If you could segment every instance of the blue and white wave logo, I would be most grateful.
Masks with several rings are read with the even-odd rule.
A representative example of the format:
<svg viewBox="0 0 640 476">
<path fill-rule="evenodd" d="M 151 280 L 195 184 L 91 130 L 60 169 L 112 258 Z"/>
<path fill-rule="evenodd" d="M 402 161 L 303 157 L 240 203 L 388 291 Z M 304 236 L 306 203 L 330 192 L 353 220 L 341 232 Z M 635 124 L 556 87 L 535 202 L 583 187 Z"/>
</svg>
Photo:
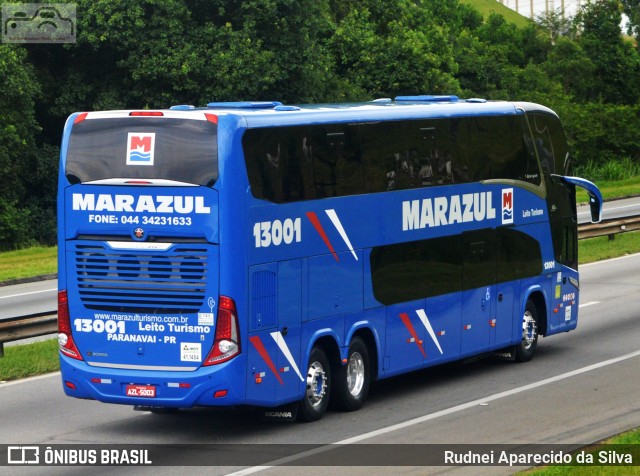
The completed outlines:
<svg viewBox="0 0 640 476">
<path fill-rule="evenodd" d="M 154 159 L 155 133 L 128 133 L 127 148 L 127 152 L 126 165 L 154 165 Z"/>
<path fill-rule="evenodd" d="M 512 224 L 514 220 L 513 194 L 513 193 L 513 188 L 507 189 L 502 189 L 502 224 Z"/>
</svg>

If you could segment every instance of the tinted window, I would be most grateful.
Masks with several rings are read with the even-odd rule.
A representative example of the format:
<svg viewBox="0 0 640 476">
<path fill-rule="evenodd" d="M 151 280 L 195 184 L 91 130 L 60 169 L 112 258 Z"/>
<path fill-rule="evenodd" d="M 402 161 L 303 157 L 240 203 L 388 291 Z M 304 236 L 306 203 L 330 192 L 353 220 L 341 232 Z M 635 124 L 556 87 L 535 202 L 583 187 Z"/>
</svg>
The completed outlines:
<svg viewBox="0 0 640 476">
<path fill-rule="evenodd" d="M 244 134 L 243 147 L 252 192 L 255 197 L 279 203 L 301 200 L 387 191 L 496 179 L 511 179 L 540 184 L 541 178 L 531 139 L 524 125 L 523 116 L 486 116 L 424 120 L 322 125 L 250 129 Z"/>
<path fill-rule="evenodd" d="M 137 118 L 88 119 L 74 125 L 70 137 L 66 168 L 66 177 L 73 183 L 115 178 L 148 179 L 165 179 L 201 185 L 212 185 L 218 177 L 217 156 L 217 126 L 209 121 L 160 118 Z M 135 155 L 128 160 L 128 151 L 131 144 L 134 149 L 140 148 L 142 155 Z"/>
<path fill-rule="evenodd" d="M 373 293 L 377 300 L 386 305 L 394 304 L 471 289 L 538 275 L 542 272 L 542 259 L 539 243 L 531 236 L 511 228 L 500 228 L 479 230 L 446 237 L 376 247 L 372 249 L 370 260 Z"/>
<path fill-rule="evenodd" d="M 529 113 L 530 122 L 535 144 L 543 171 L 550 173 L 561 175 L 566 175 L 568 165 L 568 150 L 564 133 L 562 126 L 558 118 L 552 115 L 541 113 Z"/>
</svg>

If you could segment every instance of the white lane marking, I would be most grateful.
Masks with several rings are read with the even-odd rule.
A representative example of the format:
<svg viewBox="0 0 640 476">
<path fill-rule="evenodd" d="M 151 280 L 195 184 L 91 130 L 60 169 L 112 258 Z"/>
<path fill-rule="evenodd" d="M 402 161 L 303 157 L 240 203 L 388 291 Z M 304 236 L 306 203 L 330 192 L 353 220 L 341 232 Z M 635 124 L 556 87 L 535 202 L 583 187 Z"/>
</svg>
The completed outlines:
<svg viewBox="0 0 640 476">
<path fill-rule="evenodd" d="M 618 210 L 626 208 L 638 207 L 639 206 L 638 202 L 633 204 L 626 205 L 615 207 L 609 207 L 603 206 L 603 212 L 605 211 L 609 211 Z M 590 214 L 590 211 L 584 211 L 586 212 L 581 212 L 577 213 L 577 215 L 581 215 Z"/>
<path fill-rule="evenodd" d="M 0 296 L 0 299 L 4 299 L 8 298 L 17 297 L 23 296 L 36 294 L 54 291 L 57 291 L 57 288 L 51 288 L 53 289 L 48 289 L 23 293 L 10 295 L 6 296 Z"/>
<path fill-rule="evenodd" d="M 582 308 L 598 304 L 600 304 L 600 302 L 598 301 L 593 301 L 589 302 L 582 304 L 579 305 L 579 308 Z"/>
<path fill-rule="evenodd" d="M 406 428 L 445 416 L 472 408 L 482 404 L 519 394 L 533 389 L 557 382 L 595 370 L 640 356 L 640 350 L 622 356 L 597 363 L 520 387 L 498 393 L 416 418 L 367 433 L 333 443 L 335 445 L 353 444 L 392 432 Z M 261 466 L 256 466 L 232 473 L 226 476 L 242 476 L 255 473 L 307 457 L 326 452 L 332 449 L 331 444 L 269 462 Z"/>
<path fill-rule="evenodd" d="M 55 372 L 32 377 L 27 378 L 13 381 L 4 381 L 0 382 L 0 389 L 11 386 L 38 380 L 53 377 L 60 376 L 60 371 Z"/>
</svg>

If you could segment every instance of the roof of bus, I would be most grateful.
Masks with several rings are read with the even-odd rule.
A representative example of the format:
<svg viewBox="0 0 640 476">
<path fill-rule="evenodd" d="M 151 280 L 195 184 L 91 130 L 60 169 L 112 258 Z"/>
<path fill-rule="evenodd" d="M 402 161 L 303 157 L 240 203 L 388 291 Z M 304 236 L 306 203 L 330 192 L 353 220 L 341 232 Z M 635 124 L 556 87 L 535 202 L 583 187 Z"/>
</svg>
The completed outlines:
<svg viewBox="0 0 640 476">
<path fill-rule="evenodd" d="M 481 99 L 470 99 L 462 100 L 454 96 L 403 96 L 392 99 L 380 99 L 368 102 L 356 103 L 285 105 L 277 101 L 217 102 L 213 102 L 202 108 L 184 105 L 174 106 L 167 110 L 141 111 L 106 111 L 89 113 L 86 119 L 93 119 L 134 115 L 147 116 L 162 116 L 166 118 L 205 119 L 205 114 L 218 116 L 227 115 L 243 116 L 248 128 L 258 127 L 312 124 L 335 122 L 358 122 L 387 120 L 420 119 L 486 115 L 515 115 L 524 111 L 536 110 L 554 114 L 550 109 L 537 104 L 522 102 L 488 101 Z"/>
</svg>

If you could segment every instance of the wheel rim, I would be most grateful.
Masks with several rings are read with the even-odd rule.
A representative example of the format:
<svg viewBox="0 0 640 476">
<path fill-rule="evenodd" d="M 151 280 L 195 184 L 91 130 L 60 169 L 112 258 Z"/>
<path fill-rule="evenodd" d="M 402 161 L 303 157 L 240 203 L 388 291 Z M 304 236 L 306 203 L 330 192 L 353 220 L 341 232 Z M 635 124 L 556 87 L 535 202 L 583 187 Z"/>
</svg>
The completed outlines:
<svg viewBox="0 0 640 476">
<path fill-rule="evenodd" d="M 347 386 L 348 390 L 352 396 L 358 396 L 361 392 L 363 388 L 365 380 L 365 367 L 362 355 L 358 352 L 353 352 L 349 359 L 347 370 Z"/>
<path fill-rule="evenodd" d="M 306 395 L 309 402 L 313 407 L 319 406 L 322 402 L 326 393 L 327 384 L 325 371 L 319 362 L 315 361 L 309 367 L 307 378 L 306 387 L 307 388 Z"/>
<path fill-rule="evenodd" d="M 522 324 L 523 328 L 522 339 L 522 343 L 525 350 L 529 350 L 534 343 L 537 337 L 537 327 L 536 322 L 531 312 L 527 310 L 524 314 Z"/>
</svg>

